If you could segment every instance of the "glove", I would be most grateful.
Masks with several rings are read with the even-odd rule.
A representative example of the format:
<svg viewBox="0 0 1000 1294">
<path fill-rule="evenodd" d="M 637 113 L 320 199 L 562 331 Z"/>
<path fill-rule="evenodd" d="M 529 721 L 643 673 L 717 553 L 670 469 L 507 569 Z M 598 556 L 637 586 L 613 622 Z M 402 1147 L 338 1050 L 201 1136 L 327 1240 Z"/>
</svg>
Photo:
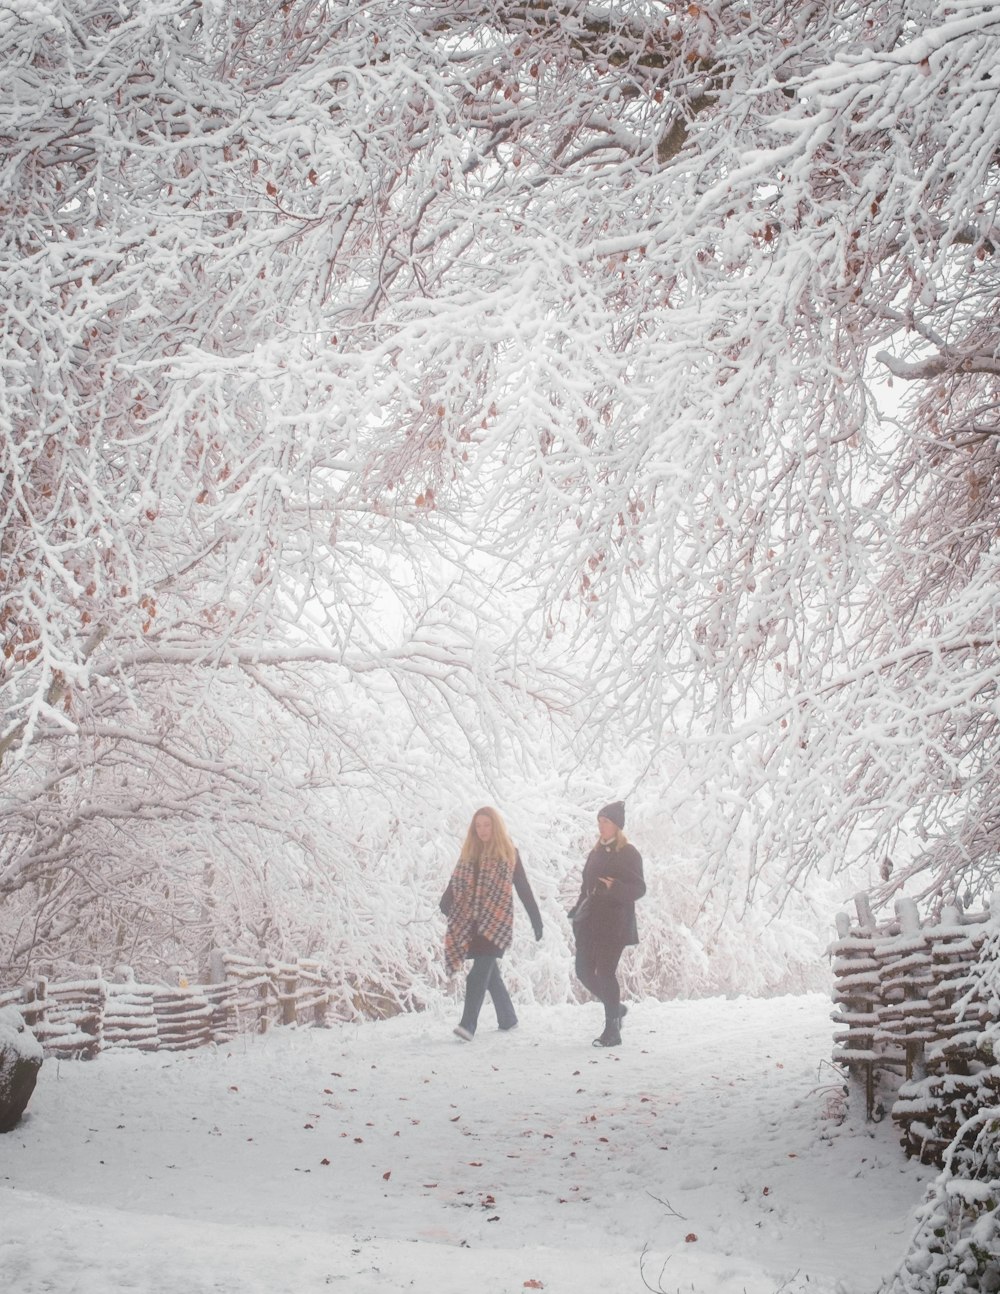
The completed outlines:
<svg viewBox="0 0 1000 1294">
<path fill-rule="evenodd" d="M 533 929 L 536 941 L 541 941 L 543 934 L 543 927 L 541 922 L 533 926 Z"/>
</svg>

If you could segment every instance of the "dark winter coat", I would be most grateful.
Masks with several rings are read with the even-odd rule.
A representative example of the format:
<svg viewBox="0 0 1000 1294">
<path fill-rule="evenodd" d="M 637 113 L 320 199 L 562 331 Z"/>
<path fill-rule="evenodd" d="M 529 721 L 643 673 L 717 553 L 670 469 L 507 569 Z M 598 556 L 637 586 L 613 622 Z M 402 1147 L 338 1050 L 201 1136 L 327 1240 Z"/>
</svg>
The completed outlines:
<svg viewBox="0 0 1000 1294">
<path fill-rule="evenodd" d="M 515 852 L 515 865 L 512 878 L 513 887 L 525 909 L 537 939 L 541 936 L 542 922 L 539 910 L 519 854 Z M 465 948 L 465 958 L 484 956 L 502 957 L 505 948 L 493 943 L 478 932 L 474 930 Z M 446 917 L 450 916 L 454 901 L 452 883 L 450 882 L 440 901 L 439 908 Z"/>
<path fill-rule="evenodd" d="M 622 849 L 616 849 L 614 843 L 599 842 L 591 851 L 585 863 L 580 893 L 577 903 L 569 914 L 571 919 L 589 897 L 586 914 L 577 927 L 591 939 L 622 946 L 638 944 L 635 904 L 646 893 L 641 856 L 632 844 L 626 843 Z M 609 888 L 600 882 L 600 877 L 612 877 L 612 882 Z"/>
</svg>

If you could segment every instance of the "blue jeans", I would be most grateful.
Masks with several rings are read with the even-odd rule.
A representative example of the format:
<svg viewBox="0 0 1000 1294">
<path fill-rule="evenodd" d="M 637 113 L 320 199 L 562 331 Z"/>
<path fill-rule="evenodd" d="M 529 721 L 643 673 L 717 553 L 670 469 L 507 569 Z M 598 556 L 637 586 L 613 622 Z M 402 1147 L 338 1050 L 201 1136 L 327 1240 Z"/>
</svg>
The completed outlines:
<svg viewBox="0 0 1000 1294">
<path fill-rule="evenodd" d="M 498 957 L 490 956 L 477 956 L 471 959 L 471 966 L 467 974 L 464 1009 L 460 1025 L 471 1033 L 476 1031 L 479 1015 L 486 993 L 490 995 L 496 1012 L 498 1027 L 506 1030 L 517 1024 L 517 1017 L 511 999 L 501 976 Z"/>
</svg>

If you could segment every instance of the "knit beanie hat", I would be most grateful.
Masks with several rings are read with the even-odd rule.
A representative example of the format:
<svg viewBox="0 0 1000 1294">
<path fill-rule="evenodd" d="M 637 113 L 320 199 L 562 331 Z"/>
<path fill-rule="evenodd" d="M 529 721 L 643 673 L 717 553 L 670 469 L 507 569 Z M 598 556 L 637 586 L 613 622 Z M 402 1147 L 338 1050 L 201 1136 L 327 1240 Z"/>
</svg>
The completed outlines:
<svg viewBox="0 0 1000 1294">
<path fill-rule="evenodd" d="M 620 829 L 624 829 L 625 811 L 625 806 L 623 801 L 616 801 L 604 806 L 598 812 L 598 817 L 603 817 L 613 822 Z"/>
</svg>

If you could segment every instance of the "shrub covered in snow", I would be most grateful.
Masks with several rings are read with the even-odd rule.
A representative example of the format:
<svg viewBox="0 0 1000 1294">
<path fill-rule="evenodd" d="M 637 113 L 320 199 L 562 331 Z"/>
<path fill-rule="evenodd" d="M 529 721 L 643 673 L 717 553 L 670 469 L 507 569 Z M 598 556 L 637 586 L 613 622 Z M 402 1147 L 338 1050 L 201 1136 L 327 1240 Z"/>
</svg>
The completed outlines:
<svg viewBox="0 0 1000 1294">
<path fill-rule="evenodd" d="M 982 1111 L 965 1124 L 946 1157 L 945 1168 L 932 1185 L 917 1215 L 917 1226 L 907 1257 L 888 1287 L 888 1294 L 936 1294 L 937 1290 L 955 1294 L 996 1294 L 1000 1289 L 1000 1106 Z"/>
<path fill-rule="evenodd" d="M 916 1230 L 907 1256 L 889 1287 L 890 1294 L 929 1294 L 945 1290 L 952 1294 L 996 1294 L 1000 1289 L 1000 927 L 991 933 L 969 978 L 969 988 L 956 1010 L 960 1022 L 963 1016 L 984 1020 L 966 1045 L 965 1074 L 934 1080 L 941 1088 L 940 1103 L 927 1117 L 928 1136 L 932 1138 L 958 1118 L 963 1118 L 944 1156 L 943 1168 L 918 1213 Z"/>
<path fill-rule="evenodd" d="M 0 1132 L 7 1132 L 17 1124 L 32 1094 L 43 1057 L 42 1047 L 28 1028 L 16 1006 L 0 1007 Z"/>
</svg>

